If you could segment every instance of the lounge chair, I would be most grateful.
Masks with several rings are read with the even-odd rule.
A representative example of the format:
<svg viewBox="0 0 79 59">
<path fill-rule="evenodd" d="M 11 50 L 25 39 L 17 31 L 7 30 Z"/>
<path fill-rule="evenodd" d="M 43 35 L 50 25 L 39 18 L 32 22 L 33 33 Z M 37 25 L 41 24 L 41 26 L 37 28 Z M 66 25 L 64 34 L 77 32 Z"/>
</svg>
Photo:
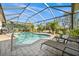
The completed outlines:
<svg viewBox="0 0 79 59">
<path fill-rule="evenodd" d="M 63 42 L 61 42 L 59 40 L 56 41 L 53 41 L 53 40 L 49 40 L 41 44 L 41 47 L 40 48 L 42 48 L 42 45 L 44 45 L 44 44 L 51 47 L 61 51 L 63 56 L 64 54 L 72 55 L 72 56 L 79 55 L 79 39 L 76 40 L 73 40 L 69 38 L 63 38 L 63 37 L 60 37 L 60 38 L 59 37 L 55 37 L 56 39 L 64 39 L 64 41 Z M 74 42 L 78 44 L 76 46 L 73 45 L 73 43 L 70 44 L 69 42 Z M 76 49 L 75 47 L 77 47 Z M 67 41 L 65 42 L 65 41 Z M 78 41 L 77 41 L 78 40 Z M 64 43 L 63 43 L 64 42 Z"/>
</svg>

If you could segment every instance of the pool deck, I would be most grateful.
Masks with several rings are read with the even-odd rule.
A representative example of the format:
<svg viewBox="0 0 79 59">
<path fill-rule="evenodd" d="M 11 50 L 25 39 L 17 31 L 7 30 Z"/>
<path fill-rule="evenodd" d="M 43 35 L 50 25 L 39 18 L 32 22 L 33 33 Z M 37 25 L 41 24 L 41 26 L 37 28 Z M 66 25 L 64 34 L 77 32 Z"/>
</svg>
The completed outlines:
<svg viewBox="0 0 79 59">
<path fill-rule="evenodd" d="M 11 40 L 9 39 L 5 40 L 1 40 L 0 43 L 0 56 L 61 56 L 62 54 L 62 52 L 60 51 L 45 45 L 43 45 L 42 49 L 40 49 L 41 43 L 45 42 L 46 40 L 47 42 L 47 38 L 45 41 L 45 39 L 43 40 L 39 40 L 29 45 L 25 44 L 26 45 L 21 45 L 13 46 L 13 50 L 11 52 Z M 15 44 L 15 41 L 12 43 Z M 1 37 L 2 37 L 2 36 L 1 35 Z M 0 37 L 0 39 L 1 39 L 1 38 Z M 74 52 L 73 51 L 73 53 L 74 53 Z"/>
<path fill-rule="evenodd" d="M 11 53 L 11 47 L 10 40 L 5 40 L 7 41 L 1 41 L 0 44 L 0 56 L 53 56 L 58 55 L 58 53 L 56 54 L 57 51 L 56 50 L 51 48 L 52 47 L 44 46 L 43 47 L 41 50 L 40 47 L 41 43 L 47 40 L 39 40 L 36 42 L 30 45 L 26 45 L 13 47 L 13 51 Z M 60 53 L 59 55 L 61 55 Z"/>
<path fill-rule="evenodd" d="M 0 41 L 10 40 L 11 38 L 11 34 L 4 34 L 0 35 Z"/>
<path fill-rule="evenodd" d="M 62 54 L 62 52 L 60 51 L 45 45 L 43 45 L 42 49 L 40 49 L 41 43 L 45 42 L 46 41 L 48 40 L 39 40 L 35 42 L 32 44 L 28 45 L 27 44 L 25 45 L 24 45 L 20 46 L 22 45 L 14 46 L 13 47 L 13 51 L 11 51 L 11 43 L 10 42 L 12 41 L 9 40 L 5 40 L 7 41 L 0 41 L 0 56 L 61 56 Z M 15 44 L 15 43 L 14 42 L 14 44 Z M 72 51 L 71 50 L 71 52 L 72 52 Z M 74 52 L 73 51 L 73 53 L 74 53 Z"/>
</svg>

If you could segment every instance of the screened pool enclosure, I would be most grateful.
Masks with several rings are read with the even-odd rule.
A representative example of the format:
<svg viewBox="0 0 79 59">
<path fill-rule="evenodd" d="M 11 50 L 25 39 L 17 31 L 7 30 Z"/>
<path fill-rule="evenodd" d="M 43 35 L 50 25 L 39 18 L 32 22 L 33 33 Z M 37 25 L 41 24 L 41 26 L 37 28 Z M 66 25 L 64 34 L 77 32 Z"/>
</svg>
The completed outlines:
<svg viewBox="0 0 79 59">
<path fill-rule="evenodd" d="M 66 30 L 77 29 L 79 29 L 79 4 L 77 3 L 0 3 L 0 35 L 2 35 L 6 34 L 10 35 L 10 43 L 9 41 L 8 46 L 9 48 L 6 47 L 5 48 L 6 52 L 7 51 L 6 54 L 5 53 L 5 52 L 1 52 L 4 49 L 0 48 L 0 53 L 1 55 L 7 55 L 8 51 L 8 49 L 10 49 L 11 53 L 11 55 L 13 50 L 14 54 L 16 54 L 15 51 L 20 51 L 19 50 L 15 50 L 14 47 L 14 46 L 18 46 L 19 44 L 19 46 L 24 44 L 27 48 L 27 45 L 32 45 L 33 43 L 33 46 L 35 41 L 38 46 L 38 43 L 36 42 L 40 41 L 38 40 L 43 38 L 46 39 L 48 38 L 49 40 L 49 35 L 45 34 L 37 34 L 40 33 L 47 33 L 53 35 L 55 32 L 55 34 L 59 34 L 60 31 L 60 34 L 62 30 L 63 34 Z M 7 43 L 1 43 L 3 42 L 3 40 L 0 44 L 7 45 Z M 28 54 L 24 52 L 26 51 L 24 50 L 21 51 L 25 51 L 22 53 L 25 53 L 26 55 Z M 30 47 L 34 49 L 32 46 Z M 28 51 L 30 50 L 26 48 Z M 36 47 L 38 47 L 37 45 Z M 2 48 L 2 45 L 1 46 Z M 10 44 L 10 47 L 9 46 Z"/>
<path fill-rule="evenodd" d="M 60 4 L 54 3 L 25 3 L 27 4 L 23 3 L 25 4 L 22 3 L 18 4 L 20 3 L 16 3 L 12 4 L 14 3 L 7 4 L 9 3 L 4 3 L 2 4 L 1 5 L 1 9 L 4 11 L 2 11 L 4 19 L 6 20 L 4 21 L 11 21 L 17 23 L 33 23 L 35 26 L 42 23 L 45 24 L 49 22 L 57 20 L 59 23 L 60 21 L 60 23 L 63 27 L 65 24 L 65 26 L 73 28 L 73 27 L 77 27 L 79 25 L 78 16 L 78 8 L 77 8 L 79 5 L 78 4 L 64 3 L 66 4 L 62 3 L 58 3 Z"/>
</svg>

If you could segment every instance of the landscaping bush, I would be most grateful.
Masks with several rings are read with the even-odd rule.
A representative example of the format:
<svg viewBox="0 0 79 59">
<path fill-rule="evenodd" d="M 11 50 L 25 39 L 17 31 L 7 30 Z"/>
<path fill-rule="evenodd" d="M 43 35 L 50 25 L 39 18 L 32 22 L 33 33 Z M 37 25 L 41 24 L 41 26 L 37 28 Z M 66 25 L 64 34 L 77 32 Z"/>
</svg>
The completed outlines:
<svg viewBox="0 0 79 59">
<path fill-rule="evenodd" d="M 69 32 L 70 36 L 75 37 L 79 37 L 79 29 L 74 29 L 70 30 L 70 34 Z"/>
</svg>

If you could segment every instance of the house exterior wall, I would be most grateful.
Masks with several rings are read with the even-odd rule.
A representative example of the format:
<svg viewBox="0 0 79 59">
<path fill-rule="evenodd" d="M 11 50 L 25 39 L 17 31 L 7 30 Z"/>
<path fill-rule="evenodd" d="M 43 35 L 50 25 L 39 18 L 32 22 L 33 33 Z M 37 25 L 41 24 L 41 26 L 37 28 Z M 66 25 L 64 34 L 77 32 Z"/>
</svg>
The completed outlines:
<svg viewBox="0 0 79 59">
<path fill-rule="evenodd" d="M 3 13 L 1 3 L 0 6 L 0 30 L 2 27 L 3 23 L 5 23 L 5 19 L 3 15 Z"/>
</svg>

